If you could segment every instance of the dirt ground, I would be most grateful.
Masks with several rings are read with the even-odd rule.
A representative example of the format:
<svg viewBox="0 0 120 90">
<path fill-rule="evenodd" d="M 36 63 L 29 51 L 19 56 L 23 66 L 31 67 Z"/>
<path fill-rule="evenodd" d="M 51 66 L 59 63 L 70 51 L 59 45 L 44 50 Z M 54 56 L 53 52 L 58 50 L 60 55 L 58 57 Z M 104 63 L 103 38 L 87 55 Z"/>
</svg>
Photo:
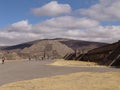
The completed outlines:
<svg viewBox="0 0 120 90">
<path fill-rule="evenodd" d="M 120 80 L 120 72 L 111 72 L 103 73 L 87 72 L 80 72 L 78 73 L 69 74 L 65 75 L 55 76 L 44 78 L 30 80 L 17 82 L 15 83 L 7 84 L 0 87 L 0 90 L 120 90 L 120 84 L 119 86 Z"/>
<path fill-rule="evenodd" d="M 5 63 L 4 65 L 0 65 L 0 70 L 1 68 L 0 75 L 0 81 L 2 85 L 0 86 L 0 90 L 120 90 L 120 85 L 119 87 L 120 79 L 120 69 L 111 68 L 98 66 L 96 63 L 83 62 L 79 61 L 71 61 L 59 60 L 55 60 L 53 61 L 35 61 L 27 62 L 29 61 L 11 62 Z M 5 84 L 3 85 L 2 82 L 7 84 Z M 99 67 L 96 67 L 97 66 Z M 14 81 L 16 82 L 13 82 Z"/>
</svg>

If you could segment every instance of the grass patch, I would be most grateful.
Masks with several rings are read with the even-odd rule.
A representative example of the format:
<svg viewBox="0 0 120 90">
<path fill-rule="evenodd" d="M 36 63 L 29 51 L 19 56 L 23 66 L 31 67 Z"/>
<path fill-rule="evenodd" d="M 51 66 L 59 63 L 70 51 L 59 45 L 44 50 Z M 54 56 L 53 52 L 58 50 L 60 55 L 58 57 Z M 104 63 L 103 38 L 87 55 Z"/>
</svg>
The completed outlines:
<svg viewBox="0 0 120 90">
<path fill-rule="evenodd" d="M 97 63 L 93 62 L 88 62 L 82 61 L 68 60 L 60 59 L 56 59 L 58 60 L 54 60 L 56 61 L 52 63 L 49 65 L 62 66 L 77 66 L 75 67 L 84 66 L 99 66 Z"/>
<path fill-rule="evenodd" d="M 81 73 L 76 73 L 65 75 L 56 76 L 45 78 L 36 79 L 24 81 L 17 82 L 4 85 L 0 87 L 0 90 L 120 90 L 120 72 L 116 72 L 102 73 L 85 72 L 85 73 L 83 72 L 79 72 Z"/>
</svg>

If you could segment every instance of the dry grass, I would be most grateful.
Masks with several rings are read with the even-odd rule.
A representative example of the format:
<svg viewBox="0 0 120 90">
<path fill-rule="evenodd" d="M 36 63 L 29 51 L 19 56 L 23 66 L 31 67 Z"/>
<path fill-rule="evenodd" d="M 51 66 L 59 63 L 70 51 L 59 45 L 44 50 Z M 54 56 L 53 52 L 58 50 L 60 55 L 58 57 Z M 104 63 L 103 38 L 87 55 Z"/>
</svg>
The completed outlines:
<svg viewBox="0 0 120 90">
<path fill-rule="evenodd" d="M 86 66 L 100 66 L 96 64 L 98 63 L 92 62 L 87 62 L 81 61 L 69 60 L 57 59 L 59 60 L 54 60 L 56 61 L 49 65 L 62 66 L 73 66 L 77 67 Z"/>
<path fill-rule="evenodd" d="M 5 85 L 1 86 L 0 89 L 1 90 L 120 90 L 120 72 L 102 73 L 97 73 L 87 72 L 83 73 L 85 72 L 79 72 L 81 73 L 76 73 L 67 75 L 55 76 L 46 78 L 34 79 L 35 80 L 22 81 L 18 82 Z"/>
</svg>

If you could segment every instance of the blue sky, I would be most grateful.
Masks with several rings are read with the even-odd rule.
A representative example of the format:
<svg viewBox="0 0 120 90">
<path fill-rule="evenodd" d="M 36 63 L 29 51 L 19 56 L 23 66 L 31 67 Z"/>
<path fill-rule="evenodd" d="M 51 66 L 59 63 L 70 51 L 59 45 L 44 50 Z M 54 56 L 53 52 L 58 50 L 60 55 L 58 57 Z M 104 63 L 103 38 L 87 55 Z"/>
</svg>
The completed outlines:
<svg viewBox="0 0 120 90">
<path fill-rule="evenodd" d="M 31 24 L 32 23 L 33 24 L 38 22 L 42 20 L 42 21 L 46 19 L 48 17 L 36 17 L 32 15 L 31 10 L 32 8 L 39 7 L 45 4 L 50 2 L 52 0 L 0 0 L 0 13 L 1 11 L 0 18 L 1 22 L 0 23 L 0 28 L 3 27 L 4 27 L 12 23 L 25 19 L 29 20 Z M 66 3 L 70 4 L 73 10 L 75 10 L 81 8 L 87 8 L 91 6 L 91 5 L 96 3 L 99 1 L 97 0 L 74 0 L 76 1 L 72 0 L 56 0 L 60 3 L 64 3 L 62 4 Z"/>
<path fill-rule="evenodd" d="M 11 45 L 25 42 L 33 40 L 48 38 L 67 38 L 83 40 L 89 41 L 106 42 L 110 43 L 113 42 L 118 41 L 120 38 L 120 14 L 119 10 L 120 6 L 120 0 L 0 0 L 0 45 Z"/>
</svg>

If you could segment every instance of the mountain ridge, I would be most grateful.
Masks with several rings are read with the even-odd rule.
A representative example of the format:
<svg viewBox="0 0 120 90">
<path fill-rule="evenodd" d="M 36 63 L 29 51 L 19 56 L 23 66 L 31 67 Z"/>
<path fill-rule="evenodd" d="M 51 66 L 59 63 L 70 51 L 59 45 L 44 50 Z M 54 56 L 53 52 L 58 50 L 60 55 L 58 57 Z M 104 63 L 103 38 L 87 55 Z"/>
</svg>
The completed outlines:
<svg viewBox="0 0 120 90">
<path fill-rule="evenodd" d="M 56 38 L 54 39 L 42 39 L 28 42 L 16 45 L 10 46 L 1 47 L 2 52 L 3 51 L 5 51 L 9 52 L 8 58 L 11 57 L 15 57 L 30 58 L 28 57 L 37 58 L 35 57 L 40 58 L 44 57 L 49 58 L 63 58 L 66 54 L 70 53 L 74 53 L 77 50 L 86 52 L 90 50 L 101 46 L 106 45 L 106 43 L 92 42 L 88 41 L 76 40 L 72 39 L 60 38 Z M 14 56 L 15 55 L 17 56 Z"/>
<path fill-rule="evenodd" d="M 93 41 L 75 40 L 75 39 L 68 39 L 68 38 L 40 39 L 40 40 L 34 40 L 34 41 L 25 42 L 20 44 L 17 44 L 17 45 L 11 45 L 11 46 L 0 46 L 0 49 L 2 49 L 2 50 L 11 50 L 11 49 L 17 49 L 20 48 L 21 49 L 25 48 L 25 47 L 29 47 L 32 46 L 34 43 L 37 43 L 41 41 L 44 41 L 44 40 L 57 40 L 57 41 L 60 41 L 61 43 L 63 43 L 63 44 L 67 44 L 65 43 L 66 40 L 68 43 L 73 41 L 73 42 L 79 42 L 79 45 L 80 43 L 84 43 L 85 44 L 86 43 L 86 44 L 93 43 L 93 44 L 98 44 L 99 45 L 100 44 L 100 45 L 105 45 L 109 43 L 103 43 L 103 42 L 93 42 Z M 75 44 L 75 43 L 74 43 Z M 77 43 L 76 44 L 77 44 Z"/>
</svg>

